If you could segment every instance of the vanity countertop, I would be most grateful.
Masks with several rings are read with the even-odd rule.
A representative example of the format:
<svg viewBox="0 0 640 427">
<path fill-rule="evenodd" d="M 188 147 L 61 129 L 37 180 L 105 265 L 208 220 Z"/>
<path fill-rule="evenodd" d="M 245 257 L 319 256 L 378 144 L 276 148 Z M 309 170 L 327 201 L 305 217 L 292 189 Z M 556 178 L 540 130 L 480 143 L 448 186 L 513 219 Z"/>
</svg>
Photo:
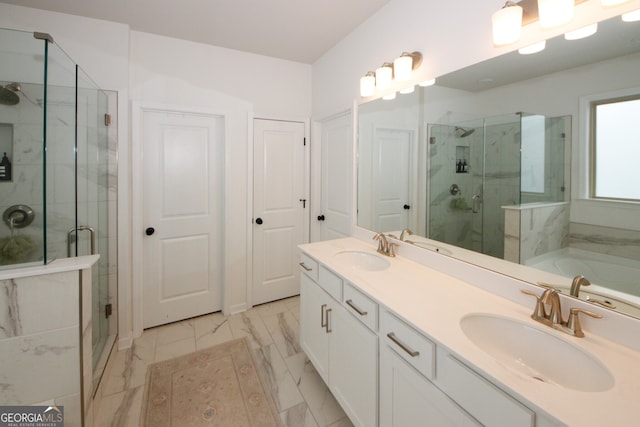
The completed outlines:
<svg viewBox="0 0 640 427">
<path fill-rule="evenodd" d="M 379 271 L 367 271 L 354 268 L 333 256 L 340 251 L 355 250 L 376 253 L 375 246 L 351 237 L 342 239 L 300 245 L 301 250 L 353 284 L 366 294 L 389 309 L 429 337 L 458 356 L 476 370 L 534 410 L 546 413 L 557 420 L 570 426 L 625 426 L 636 425 L 640 419 L 640 353 L 585 330 L 585 338 L 573 337 L 533 321 L 530 317 L 535 301 L 532 297 L 530 307 L 525 307 L 401 256 L 386 259 L 390 262 L 389 268 Z M 584 350 L 599 359 L 608 369 L 614 378 L 614 384 L 610 389 L 600 392 L 584 392 L 538 381 L 507 369 L 472 343 L 460 328 L 461 318 L 473 313 L 486 313 L 515 319 L 552 334 Z"/>
</svg>

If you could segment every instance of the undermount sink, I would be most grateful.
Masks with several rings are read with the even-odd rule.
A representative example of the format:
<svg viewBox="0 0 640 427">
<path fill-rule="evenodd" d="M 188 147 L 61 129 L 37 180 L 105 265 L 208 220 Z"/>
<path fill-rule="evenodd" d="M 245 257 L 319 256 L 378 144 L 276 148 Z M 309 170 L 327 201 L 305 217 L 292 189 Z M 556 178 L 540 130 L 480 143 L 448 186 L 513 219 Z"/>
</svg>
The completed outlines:
<svg viewBox="0 0 640 427">
<path fill-rule="evenodd" d="M 369 271 L 379 271 L 388 268 L 390 265 L 389 261 L 380 256 L 372 253 L 361 251 L 357 251 L 345 251 L 339 252 L 334 255 L 336 258 L 354 268 Z"/>
<path fill-rule="evenodd" d="M 593 392 L 606 391 L 614 385 L 614 378 L 605 366 L 597 359 L 577 346 L 542 330 L 517 320 L 488 314 L 478 314 L 466 315 L 460 322 L 461 329 L 472 342 L 503 366 L 522 375 L 542 382 L 580 391 Z"/>
</svg>

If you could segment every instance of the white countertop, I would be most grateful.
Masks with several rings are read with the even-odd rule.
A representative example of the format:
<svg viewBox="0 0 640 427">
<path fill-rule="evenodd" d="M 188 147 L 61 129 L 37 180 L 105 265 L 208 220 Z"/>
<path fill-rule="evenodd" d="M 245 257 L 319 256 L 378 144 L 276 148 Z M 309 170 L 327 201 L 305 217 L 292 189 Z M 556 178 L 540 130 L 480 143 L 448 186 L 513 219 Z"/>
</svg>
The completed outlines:
<svg viewBox="0 0 640 427">
<path fill-rule="evenodd" d="M 100 259 L 100 254 L 90 255 L 57 259 L 45 265 L 45 264 L 29 267 L 18 268 L 5 270 L 0 270 L 0 280 L 5 280 L 21 278 L 72 271 L 78 270 L 82 270 L 90 268 Z"/>
<path fill-rule="evenodd" d="M 544 412 L 559 421 L 571 426 L 630 426 L 640 424 L 640 353 L 584 330 L 586 338 L 575 338 L 534 321 L 530 318 L 535 302 L 531 297 L 531 307 L 525 307 L 468 284 L 428 267 L 401 257 L 389 258 L 390 268 L 373 272 L 356 269 L 333 256 L 338 252 L 346 250 L 357 250 L 375 253 L 375 247 L 355 238 L 346 238 L 302 245 L 300 249 L 356 286 L 363 292 L 392 311 L 429 337 L 455 354 L 476 370 L 537 412 Z M 581 348 L 601 361 L 610 370 L 615 382 L 611 389 L 601 392 L 583 392 L 537 381 L 508 370 L 470 341 L 460 327 L 461 318 L 472 313 L 488 313 L 515 319 L 554 335 Z"/>
</svg>

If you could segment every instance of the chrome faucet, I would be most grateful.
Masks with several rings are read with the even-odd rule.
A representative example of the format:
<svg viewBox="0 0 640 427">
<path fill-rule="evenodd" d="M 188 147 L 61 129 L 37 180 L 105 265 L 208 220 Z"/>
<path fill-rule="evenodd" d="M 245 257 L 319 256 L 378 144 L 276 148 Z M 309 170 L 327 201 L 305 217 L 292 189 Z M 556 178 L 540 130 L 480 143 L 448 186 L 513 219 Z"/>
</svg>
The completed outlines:
<svg viewBox="0 0 640 427">
<path fill-rule="evenodd" d="M 581 275 L 577 275 L 579 276 L 575 276 L 572 282 L 570 290 L 570 295 L 574 296 L 575 297 L 579 297 L 579 293 L 581 285 L 582 286 L 587 286 L 591 285 L 590 281 L 583 276 Z"/>
<path fill-rule="evenodd" d="M 384 234 L 380 233 L 376 233 L 372 239 L 378 241 L 378 247 L 377 252 L 386 256 L 392 257 L 396 257 L 395 250 L 395 246 L 398 246 L 394 243 L 389 243 L 386 238 Z"/>
<path fill-rule="evenodd" d="M 576 337 L 585 337 L 581 327 L 579 316 L 580 313 L 588 315 L 594 318 L 603 318 L 600 315 L 580 308 L 571 308 L 569 317 L 566 322 L 562 320 L 561 305 L 559 295 L 560 291 L 554 288 L 549 287 L 539 296 L 535 293 L 525 289 L 520 290 L 522 293 L 536 297 L 536 305 L 531 316 L 532 319 L 548 326 Z M 549 311 L 547 312 L 546 306 L 549 306 Z"/>
<path fill-rule="evenodd" d="M 400 235 L 399 241 L 405 241 L 405 236 L 411 235 L 413 234 L 411 230 L 407 228 L 403 229 Z"/>
</svg>

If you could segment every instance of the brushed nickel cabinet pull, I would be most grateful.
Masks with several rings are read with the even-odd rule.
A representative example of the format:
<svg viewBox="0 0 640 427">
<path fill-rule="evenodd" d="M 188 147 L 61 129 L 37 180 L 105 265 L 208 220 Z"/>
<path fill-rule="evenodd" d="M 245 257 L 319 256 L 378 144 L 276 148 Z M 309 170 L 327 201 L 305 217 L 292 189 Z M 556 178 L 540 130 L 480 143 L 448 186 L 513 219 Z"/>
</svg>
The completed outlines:
<svg viewBox="0 0 640 427">
<path fill-rule="evenodd" d="M 402 349 L 412 357 L 416 357 L 420 354 L 419 352 L 412 349 L 405 344 L 401 341 L 394 335 L 396 334 L 392 332 L 387 334 L 387 337 L 390 339 Z"/>
<path fill-rule="evenodd" d="M 299 264 L 304 270 L 308 272 L 313 270 L 312 269 L 312 268 L 307 267 L 304 263 L 305 262 L 300 262 Z"/>
<path fill-rule="evenodd" d="M 321 327 L 326 328 L 325 311 L 327 304 L 323 304 L 321 307 Z"/>
<path fill-rule="evenodd" d="M 354 310 L 361 316 L 365 316 L 368 314 L 367 312 L 362 310 L 357 306 L 353 303 L 351 299 L 345 301 L 347 305 L 348 305 Z"/>
</svg>

